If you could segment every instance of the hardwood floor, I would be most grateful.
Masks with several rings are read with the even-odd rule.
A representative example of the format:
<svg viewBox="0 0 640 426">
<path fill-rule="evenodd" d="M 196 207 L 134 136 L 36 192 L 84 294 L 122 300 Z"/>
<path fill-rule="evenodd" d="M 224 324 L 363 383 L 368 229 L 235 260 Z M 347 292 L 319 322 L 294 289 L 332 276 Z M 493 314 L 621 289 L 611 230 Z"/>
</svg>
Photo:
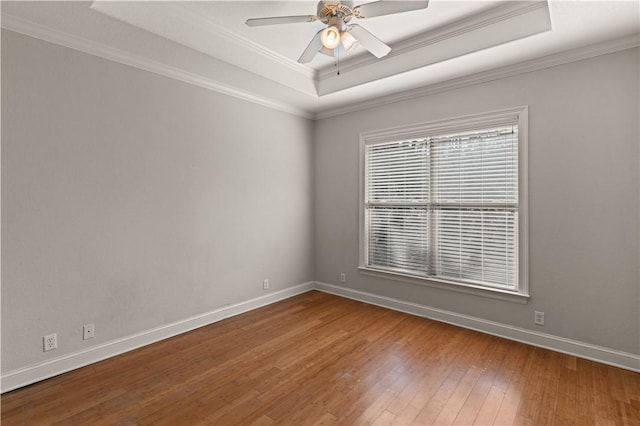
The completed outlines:
<svg viewBox="0 0 640 426">
<path fill-rule="evenodd" d="M 432 424 L 487 425 L 534 424 L 539 425 L 640 424 L 640 374 L 409 315 L 314 291 L 115 357 L 6 394 L 1 396 L 2 425 L 90 424 L 251 425 L 290 424 L 294 425 L 329 424 Z"/>
</svg>

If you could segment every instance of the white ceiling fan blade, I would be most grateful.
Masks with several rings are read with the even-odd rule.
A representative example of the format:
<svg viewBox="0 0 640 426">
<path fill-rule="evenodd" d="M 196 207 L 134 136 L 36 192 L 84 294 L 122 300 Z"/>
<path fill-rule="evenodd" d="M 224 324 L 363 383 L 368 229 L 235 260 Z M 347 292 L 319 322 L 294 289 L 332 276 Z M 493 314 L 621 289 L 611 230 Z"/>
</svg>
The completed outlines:
<svg viewBox="0 0 640 426">
<path fill-rule="evenodd" d="M 333 57 L 335 56 L 335 51 L 338 49 L 330 49 L 326 47 L 322 46 L 322 47 L 319 51 L 319 53 L 325 54 L 325 55 Z"/>
<path fill-rule="evenodd" d="M 297 16 L 289 16 L 275 17 L 257 18 L 247 19 L 245 23 L 248 26 L 260 26 L 295 23 L 310 22 L 316 21 L 317 17 L 313 15 L 299 15 Z"/>
<path fill-rule="evenodd" d="M 370 3 L 368 3 L 357 6 L 353 9 L 355 16 L 359 18 L 367 18 L 393 14 L 427 8 L 429 1 L 402 1 L 380 0 Z"/>
<path fill-rule="evenodd" d="M 323 46 L 321 42 L 321 34 L 322 30 L 315 35 L 305 50 L 300 57 L 297 62 L 300 63 L 308 63 L 312 61 L 316 54 Z"/>
<path fill-rule="evenodd" d="M 378 58 L 384 57 L 391 51 L 390 47 L 381 41 L 367 30 L 362 27 L 355 24 L 351 26 L 349 31 L 352 36 L 366 49 Z"/>
</svg>

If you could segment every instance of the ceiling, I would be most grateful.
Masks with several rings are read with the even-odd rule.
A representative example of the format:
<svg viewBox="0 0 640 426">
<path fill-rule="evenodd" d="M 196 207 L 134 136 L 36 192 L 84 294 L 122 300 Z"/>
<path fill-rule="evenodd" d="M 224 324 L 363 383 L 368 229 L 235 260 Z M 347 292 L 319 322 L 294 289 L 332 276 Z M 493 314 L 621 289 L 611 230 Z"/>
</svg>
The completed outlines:
<svg viewBox="0 0 640 426">
<path fill-rule="evenodd" d="M 318 53 L 310 64 L 297 64 L 298 58 L 316 32 L 324 26 L 321 22 L 288 24 L 264 27 L 248 27 L 243 23 L 247 18 L 316 14 L 316 1 L 190 1 L 2 2 L 2 27 L 269 106 L 311 118 L 320 118 L 434 91 L 541 68 L 640 45 L 640 4 L 636 1 L 467 1 L 431 0 L 427 9 L 385 16 L 358 20 L 359 24 L 392 47 L 392 52 L 379 60 L 359 46 L 338 60 Z"/>
</svg>

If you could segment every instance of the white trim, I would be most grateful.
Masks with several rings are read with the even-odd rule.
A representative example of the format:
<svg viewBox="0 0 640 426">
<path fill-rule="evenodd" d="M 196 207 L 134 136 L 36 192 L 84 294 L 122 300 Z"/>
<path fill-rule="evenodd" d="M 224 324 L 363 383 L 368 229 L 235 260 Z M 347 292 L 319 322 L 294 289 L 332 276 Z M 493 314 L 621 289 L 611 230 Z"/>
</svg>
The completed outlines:
<svg viewBox="0 0 640 426">
<path fill-rule="evenodd" d="M 227 84 L 162 63 L 98 43 L 46 27 L 14 16 L 3 14 L 1 24 L 2 28 L 95 56 L 109 60 L 180 81 L 277 110 L 310 119 L 314 119 L 314 115 L 304 110 L 257 95 Z"/>
<path fill-rule="evenodd" d="M 188 2 L 180 3 L 180 6 L 172 5 L 174 13 L 182 13 L 186 22 L 196 22 L 213 35 L 224 39 L 231 44 L 248 49 L 261 56 L 302 75 L 313 80 L 317 79 L 317 71 L 274 51 L 239 34 L 229 30 L 198 13 Z"/>
<path fill-rule="evenodd" d="M 535 346 L 622 368 L 640 373 L 640 355 L 625 352 L 574 340 L 483 319 L 388 297 L 337 286 L 320 282 L 315 282 L 314 289 L 319 291 L 414 315 L 446 323 Z"/>
<path fill-rule="evenodd" d="M 478 126 L 483 126 L 502 125 L 517 118 L 519 120 L 522 115 L 528 115 L 528 106 L 515 107 L 492 111 L 431 121 L 424 123 L 420 123 L 364 132 L 360 134 L 362 143 L 368 143 L 386 142 L 400 138 L 415 138 L 432 136 L 444 132 L 452 131 L 456 132 L 474 128 Z"/>
<path fill-rule="evenodd" d="M 308 282 L 263 296 L 217 309 L 213 311 L 152 329 L 33 365 L 8 372 L 2 375 L 0 382 L 1 393 L 10 391 L 150 344 L 237 315 L 310 291 L 315 290 L 368 303 L 374 305 L 431 319 L 524 343 L 630 370 L 640 372 L 640 355 L 633 354 L 573 340 L 460 314 L 453 312 L 320 282 Z"/>
<path fill-rule="evenodd" d="M 494 298 L 525 303 L 529 295 L 528 207 L 528 106 L 517 107 L 434 121 L 364 132 L 360 133 L 359 152 L 360 165 L 359 172 L 359 269 L 362 273 L 431 286 L 490 297 L 490 293 L 495 293 Z M 509 292 L 489 287 L 482 287 L 449 280 L 444 280 L 429 276 L 423 277 L 391 272 L 366 266 L 367 250 L 368 245 L 366 228 L 365 206 L 365 149 L 367 145 L 426 137 L 449 132 L 457 133 L 489 126 L 498 126 L 514 122 L 518 123 L 518 219 L 519 223 L 518 244 L 518 291 Z"/>
<path fill-rule="evenodd" d="M 315 78 L 315 71 L 264 48 L 258 48 L 257 45 L 239 34 L 235 36 L 233 32 L 210 20 L 205 14 L 182 2 L 135 2 L 95 1 L 89 6 L 92 10 L 144 30 L 242 69 L 310 96 L 317 97 Z M 172 22 L 172 26 L 166 26 L 166 22 Z M 217 78 L 212 73 L 211 78 Z"/>
<path fill-rule="evenodd" d="M 414 99 L 488 82 L 562 65 L 629 49 L 640 47 L 640 39 L 637 34 L 597 44 L 577 48 L 531 60 L 466 76 L 396 93 L 387 96 L 383 96 L 344 106 L 335 106 L 323 111 L 316 112 L 314 118 L 317 120 L 329 118 L 341 115 Z"/>
<path fill-rule="evenodd" d="M 237 315 L 301 294 L 314 289 L 314 282 L 308 282 L 252 299 L 223 307 L 209 312 L 125 337 L 33 365 L 8 372 L 2 375 L 0 387 L 2 393 L 21 387 L 97 362 L 192 330 Z"/>
<path fill-rule="evenodd" d="M 490 26 L 523 15 L 527 15 L 542 9 L 549 15 L 548 1 L 524 1 L 506 2 L 490 9 L 467 17 L 445 26 L 424 32 L 405 40 L 400 41 L 392 45 L 392 50 L 385 58 L 403 55 L 416 55 L 417 50 Z M 340 68 L 343 73 L 374 65 L 381 60 L 370 55 L 363 55 L 351 59 L 343 60 Z M 327 65 L 319 70 L 318 77 L 320 81 L 334 75 L 335 71 L 333 65 Z"/>
<path fill-rule="evenodd" d="M 424 278 L 396 272 L 381 270 L 361 266 L 357 268 L 361 274 L 390 280 L 399 281 L 411 284 L 419 285 L 478 296 L 523 304 L 527 304 L 530 297 L 530 294 L 512 292 L 495 288 L 482 287 L 459 282 L 440 279 L 434 277 Z"/>
<path fill-rule="evenodd" d="M 518 273 L 519 291 L 521 295 L 530 295 L 529 280 L 529 192 L 529 170 L 528 166 L 529 162 L 529 143 L 528 139 L 529 131 L 529 105 L 523 107 L 518 116 L 518 201 L 519 205 L 518 210 L 518 248 L 519 252 L 518 261 Z"/>
<path fill-rule="evenodd" d="M 308 111 L 250 93 L 246 91 L 154 61 L 75 36 L 48 28 L 7 14 L 3 12 L 1 22 L 2 28 L 109 60 L 127 65 L 238 98 L 270 108 L 310 119 L 318 120 L 404 101 L 523 74 L 633 48 L 640 46 L 640 37 L 633 35 L 597 44 L 573 49 L 543 57 L 438 83 L 430 84 L 421 87 L 342 106 L 331 106 L 319 111 Z"/>
</svg>

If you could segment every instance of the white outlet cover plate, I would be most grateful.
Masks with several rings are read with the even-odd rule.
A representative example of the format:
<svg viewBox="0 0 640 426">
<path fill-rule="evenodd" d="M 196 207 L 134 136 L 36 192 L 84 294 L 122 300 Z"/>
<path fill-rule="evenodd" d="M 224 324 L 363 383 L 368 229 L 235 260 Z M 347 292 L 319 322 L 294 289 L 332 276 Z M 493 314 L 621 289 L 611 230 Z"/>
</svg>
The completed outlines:
<svg viewBox="0 0 640 426">
<path fill-rule="evenodd" d="M 87 324 L 83 326 L 83 340 L 85 340 L 90 339 L 95 337 L 95 331 L 94 324 Z"/>
<path fill-rule="evenodd" d="M 58 334 L 54 333 L 53 334 L 47 335 L 43 337 L 43 348 L 44 352 L 53 350 L 57 348 L 57 335 Z"/>
</svg>

